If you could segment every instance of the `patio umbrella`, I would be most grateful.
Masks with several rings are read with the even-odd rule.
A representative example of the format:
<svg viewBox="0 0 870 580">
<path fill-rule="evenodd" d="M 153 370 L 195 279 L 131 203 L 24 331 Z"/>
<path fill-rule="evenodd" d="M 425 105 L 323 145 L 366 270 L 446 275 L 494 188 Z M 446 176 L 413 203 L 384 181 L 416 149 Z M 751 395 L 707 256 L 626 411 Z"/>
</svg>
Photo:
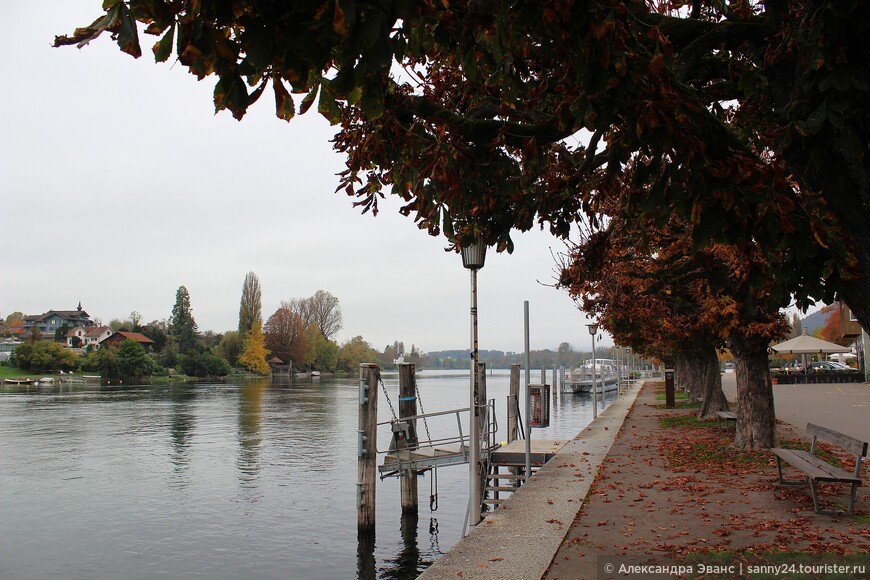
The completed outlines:
<svg viewBox="0 0 870 580">
<path fill-rule="evenodd" d="M 837 344 L 819 339 L 808 335 L 807 329 L 803 329 L 802 335 L 773 346 L 770 348 L 775 352 L 781 354 L 798 354 L 802 355 L 804 373 L 807 369 L 806 360 L 806 354 L 835 353 L 846 353 L 851 352 L 851 348 L 841 346 Z"/>
</svg>

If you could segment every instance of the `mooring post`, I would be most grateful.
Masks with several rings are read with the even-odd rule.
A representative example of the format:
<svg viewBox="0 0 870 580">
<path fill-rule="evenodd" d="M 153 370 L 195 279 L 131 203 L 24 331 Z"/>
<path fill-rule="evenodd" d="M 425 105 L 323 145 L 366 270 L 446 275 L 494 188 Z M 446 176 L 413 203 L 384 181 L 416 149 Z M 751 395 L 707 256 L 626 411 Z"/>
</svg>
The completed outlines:
<svg viewBox="0 0 870 580">
<path fill-rule="evenodd" d="M 480 430 L 482 443 L 486 431 L 488 414 L 485 414 L 489 411 L 488 404 L 486 382 L 486 363 L 477 363 L 477 389 L 478 403 L 481 407 L 480 418 Z"/>
<path fill-rule="evenodd" d="M 557 367 L 554 364 L 552 372 L 551 397 L 551 403 L 554 408 L 559 399 L 556 395 L 559 392 Z"/>
<path fill-rule="evenodd" d="M 507 442 L 510 443 L 518 438 L 519 393 L 520 379 L 520 364 L 512 364 L 510 368 L 510 373 L 509 392 L 507 410 Z"/>
<path fill-rule="evenodd" d="M 417 448 L 418 442 L 416 427 L 416 419 L 404 419 L 417 415 L 415 363 L 399 363 L 399 421 L 408 423 L 408 428 L 405 435 L 405 445 L 408 450 L 413 450 Z M 407 469 L 400 472 L 401 490 L 401 507 L 403 513 L 409 512 L 418 513 L 418 489 L 416 473 L 413 469 Z"/>
<path fill-rule="evenodd" d="M 378 386 L 380 376 L 378 364 L 362 363 L 360 367 L 358 437 L 358 471 L 357 494 L 358 518 L 358 531 L 374 532 L 375 526 L 376 500 L 377 420 Z"/>
<path fill-rule="evenodd" d="M 489 414 L 492 410 L 488 405 L 486 381 L 486 363 L 477 363 L 477 391 L 478 403 L 480 407 L 479 427 L 479 432 L 480 442 L 479 449 L 488 451 L 493 434 L 489 431 L 488 426 L 492 420 Z M 481 492 L 479 500 L 482 509 L 484 496 L 483 491 L 486 487 L 488 464 L 481 453 L 479 456 L 479 478 L 480 482 L 478 488 Z"/>
</svg>

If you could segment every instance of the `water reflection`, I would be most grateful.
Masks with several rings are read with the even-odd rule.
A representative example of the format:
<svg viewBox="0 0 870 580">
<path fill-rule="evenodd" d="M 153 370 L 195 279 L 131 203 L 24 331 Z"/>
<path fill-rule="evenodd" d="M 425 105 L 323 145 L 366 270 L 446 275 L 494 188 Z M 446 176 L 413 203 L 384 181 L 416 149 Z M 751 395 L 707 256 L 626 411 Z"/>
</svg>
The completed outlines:
<svg viewBox="0 0 870 580">
<path fill-rule="evenodd" d="M 380 578 L 403 580 L 416 577 L 422 569 L 421 553 L 417 542 L 418 524 L 418 515 L 411 512 L 404 512 L 401 518 L 400 529 L 400 535 L 402 539 L 402 548 L 395 558 L 387 559 Z M 427 562 L 426 567 L 431 563 Z"/>
<path fill-rule="evenodd" d="M 239 390 L 239 402 L 238 433 L 239 453 L 237 461 L 239 472 L 239 478 L 243 487 L 255 487 L 261 469 L 260 458 L 262 439 L 260 432 L 264 397 L 269 383 L 265 378 L 244 384 Z"/>
<path fill-rule="evenodd" d="M 180 383 L 176 386 L 170 386 L 169 397 L 171 405 L 170 423 L 171 453 L 171 460 L 176 474 L 182 474 L 187 470 L 190 459 L 189 454 L 190 442 L 195 426 L 194 404 L 192 404 L 196 397 L 196 390 Z"/>
<path fill-rule="evenodd" d="M 377 578 L 377 571 L 375 553 L 376 542 L 375 541 L 376 536 L 374 531 L 368 532 L 358 531 L 357 538 L 357 580 L 373 580 Z"/>
</svg>

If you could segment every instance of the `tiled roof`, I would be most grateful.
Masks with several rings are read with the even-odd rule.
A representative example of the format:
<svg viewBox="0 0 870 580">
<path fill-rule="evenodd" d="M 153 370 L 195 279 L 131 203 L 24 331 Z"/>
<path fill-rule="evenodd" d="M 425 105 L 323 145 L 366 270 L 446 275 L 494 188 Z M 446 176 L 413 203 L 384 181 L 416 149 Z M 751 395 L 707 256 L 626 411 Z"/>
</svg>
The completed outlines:
<svg viewBox="0 0 870 580">
<path fill-rule="evenodd" d="M 124 337 L 124 339 L 131 339 L 142 344 L 149 344 L 154 343 L 154 341 L 140 333 L 132 332 L 119 331 L 114 334 Z"/>
<path fill-rule="evenodd" d="M 99 327 L 89 327 L 87 333 L 84 335 L 91 338 L 100 336 L 107 331 L 112 330 L 107 326 L 101 326 Z"/>
<path fill-rule="evenodd" d="M 67 311 L 59 311 L 49 310 L 48 312 L 38 315 L 28 315 L 24 316 L 24 321 L 31 322 L 38 322 L 49 318 L 53 315 L 57 315 L 69 319 L 88 319 L 89 315 L 84 311 L 75 310 Z"/>
</svg>

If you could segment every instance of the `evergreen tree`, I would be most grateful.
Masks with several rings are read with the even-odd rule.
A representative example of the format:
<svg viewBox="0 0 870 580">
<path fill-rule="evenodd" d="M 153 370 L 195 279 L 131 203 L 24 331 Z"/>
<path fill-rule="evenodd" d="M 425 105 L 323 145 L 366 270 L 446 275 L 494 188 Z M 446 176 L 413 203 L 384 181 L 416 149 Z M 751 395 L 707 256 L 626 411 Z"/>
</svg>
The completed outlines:
<svg viewBox="0 0 870 580">
<path fill-rule="evenodd" d="M 262 324 L 261 301 L 261 288 L 258 278 L 254 272 L 248 272 L 244 281 L 239 313 L 239 324 L 238 328 L 239 336 L 246 336 L 250 331 L 255 321 Z"/>
<path fill-rule="evenodd" d="M 262 330 L 262 326 L 259 321 L 255 321 L 244 342 L 242 353 L 239 358 L 239 362 L 252 372 L 259 374 L 266 374 L 270 371 L 266 358 L 269 353 L 265 346 L 265 339 Z"/>
<path fill-rule="evenodd" d="M 176 302 L 172 310 L 172 314 L 170 320 L 170 334 L 176 339 L 179 352 L 185 354 L 195 351 L 197 347 L 198 337 L 198 328 L 193 316 L 192 311 L 189 294 L 186 287 L 182 286 L 177 290 L 176 297 Z"/>
</svg>

